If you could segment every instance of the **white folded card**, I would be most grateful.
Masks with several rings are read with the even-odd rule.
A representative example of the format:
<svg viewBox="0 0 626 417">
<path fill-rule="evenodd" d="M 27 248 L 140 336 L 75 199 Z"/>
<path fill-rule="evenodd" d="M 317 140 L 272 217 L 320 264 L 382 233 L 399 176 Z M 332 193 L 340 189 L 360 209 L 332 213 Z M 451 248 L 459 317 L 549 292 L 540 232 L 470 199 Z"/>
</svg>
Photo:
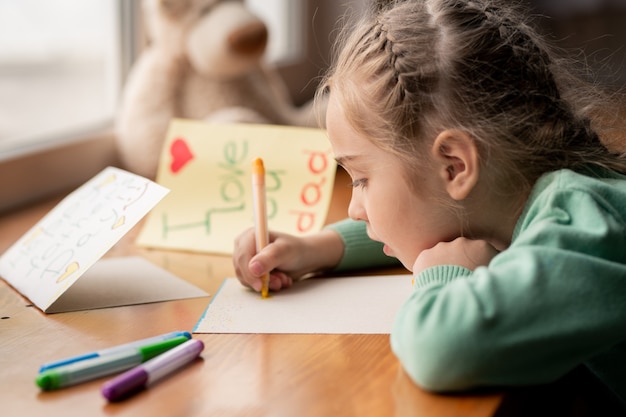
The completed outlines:
<svg viewBox="0 0 626 417">
<path fill-rule="evenodd" d="M 404 274 L 360 277 L 314 278 L 295 283 L 293 287 L 276 293 L 271 293 L 269 298 L 263 299 L 260 294 L 242 286 L 236 278 L 227 278 L 194 328 L 193 333 L 280 333 L 303 334 L 390 334 L 394 318 L 402 303 L 408 298 L 412 291 L 412 275 Z"/>
<path fill-rule="evenodd" d="M 117 257 L 100 259 L 90 268 L 59 298 L 47 308 L 46 313 L 52 313 L 140 304 L 189 298 L 208 296 L 209 294 L 141 257 Z"/>
<path fill-rule="evenodd" d="M 167 194 L 167 189 L 143 177 L 112 167 L 108 167 L 67 196 L 39 221 L 0 257 L 0 276 L 44 312 L 57 312 L 155 301 L 169 298 L 164 288 L 171 288 L 175 298 L 184 294 L 198 297 L 198 290 L 189 291 L 189 286 L 182 282 L 175 284 L 176 292 L 172 287 L 172 276 L 141 259 L 110 261 L 99 261 L 99 259 Z M 163 283 L 164 287 L 157 292 L 154 287 Z M 85 281 L 73 288 L 81 276 Z M 151 276 L 159 282 L 148 280 Z M 99 265 L 92 269 L 97 260 Z"/>
</svg>

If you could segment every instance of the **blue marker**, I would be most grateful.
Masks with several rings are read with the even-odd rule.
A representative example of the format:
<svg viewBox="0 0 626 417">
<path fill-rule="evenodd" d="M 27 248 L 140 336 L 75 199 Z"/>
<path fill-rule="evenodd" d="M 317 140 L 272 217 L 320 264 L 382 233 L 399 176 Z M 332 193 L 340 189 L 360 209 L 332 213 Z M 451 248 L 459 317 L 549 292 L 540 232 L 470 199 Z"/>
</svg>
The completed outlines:
<svg viewBox="0 0 626 417">
<path fill-rule="evenodd" d="M 35 382 L 43 390 L 53 390 L 80 383 L 111 374 L 129 369 L 155 357 L 179 345 L 190 340 L 184 336 L 180 336 L 175 338 L 119 352 L 115 354 L 89 359 L 46 370 L 38 375 Z"/>
<path fill-rule="evenodd" d="M 41 366 L 39 372 L 41 373 L 49 369 L 55 368 L 78 362 L 95 358 L 104 357 L 111 355 L 114 355 L 128 351 L 135 351 L 136 348 L 183 336 L 191 340 L 191 333 L 184 331 L 176 331 L 165 334 L 144 339 L 89 353 L 45 364 Z"/>
</svg>

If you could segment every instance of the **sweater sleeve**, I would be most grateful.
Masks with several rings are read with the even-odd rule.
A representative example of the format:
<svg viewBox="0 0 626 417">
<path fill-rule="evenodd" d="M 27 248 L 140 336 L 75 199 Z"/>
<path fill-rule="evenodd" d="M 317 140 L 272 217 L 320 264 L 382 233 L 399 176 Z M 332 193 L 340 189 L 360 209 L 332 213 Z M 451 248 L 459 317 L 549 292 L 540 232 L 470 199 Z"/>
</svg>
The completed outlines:
<svg viewBox="0 0 626 417">
<path fill-rule="evenodd" d="M 368 237 L 365 223 L 356 221 L 350 219 L 346 219 L 327 226 L 326 228 L 333 230 L 339 234 L 344 243 L 344 253 L 339 265 L 334 270 L 335 272 L 391 266 L 399 266 L 401 265 L 397 258 L 386 256 L 383 251 L 383 244 L 372 240 Z"/>
<path fill-rule="evenodd" d="M 489 265 L 470 272 L 461 268 L 441 267 L 424 271 L 425 275 L 416 277 L 416 289 L 399 311 L 391 335 L 392 348 L 406 371 L 416 383 L 431 391 L 455 391 L 484 386 L 540 384 L 554 381 L 578 365 L 619 343 L 626 334 L 626 230 L 623 207 L 617 210 L 600 197 L 583 192 L 553 193 L 537 200 L 522 222 L 522 229 L 509 248 L 494 257 Z"/>
</svg>

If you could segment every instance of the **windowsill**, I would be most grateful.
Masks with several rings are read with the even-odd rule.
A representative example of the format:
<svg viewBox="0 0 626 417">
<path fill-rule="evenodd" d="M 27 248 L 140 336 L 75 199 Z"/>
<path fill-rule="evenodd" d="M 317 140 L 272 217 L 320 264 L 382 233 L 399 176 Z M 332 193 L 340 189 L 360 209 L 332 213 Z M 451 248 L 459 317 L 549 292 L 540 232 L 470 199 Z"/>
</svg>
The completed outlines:
<svg viewBox="0 0 626 417">
<path fill-rule="evenodd" d="M 113 133 L 112 129 L 106 129 L 83 139 L 66 143 L 56 147 L 35 151 L 8 159 L 0 161 L 0 213 L 20 207 L 59 193 L 70 191 L 83 183 L 109 165 L 117 166 L 118 162 Z"/>
</svg>

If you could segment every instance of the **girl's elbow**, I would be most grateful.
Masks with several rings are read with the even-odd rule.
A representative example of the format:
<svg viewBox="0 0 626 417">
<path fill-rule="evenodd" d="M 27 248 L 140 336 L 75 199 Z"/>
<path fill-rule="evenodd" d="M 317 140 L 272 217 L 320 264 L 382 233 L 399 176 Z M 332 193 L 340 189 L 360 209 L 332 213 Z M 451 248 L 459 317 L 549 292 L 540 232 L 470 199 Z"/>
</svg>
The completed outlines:
<svg viewBox="0 0 626 417">
<path fill-rule="evenodd" d="M 450 341 L 439 341 L 434 338 L 427 340 L 420 340 L 419 336 L 412 335 L 392 334 L 392 348 L 405 371 L 416 384 L 427 391 L 436 392 L 452 392 L 466 390 L 478 386 L 480 358 L 475 358 L 467 347 L 468 346 Z"/>
</svg>

